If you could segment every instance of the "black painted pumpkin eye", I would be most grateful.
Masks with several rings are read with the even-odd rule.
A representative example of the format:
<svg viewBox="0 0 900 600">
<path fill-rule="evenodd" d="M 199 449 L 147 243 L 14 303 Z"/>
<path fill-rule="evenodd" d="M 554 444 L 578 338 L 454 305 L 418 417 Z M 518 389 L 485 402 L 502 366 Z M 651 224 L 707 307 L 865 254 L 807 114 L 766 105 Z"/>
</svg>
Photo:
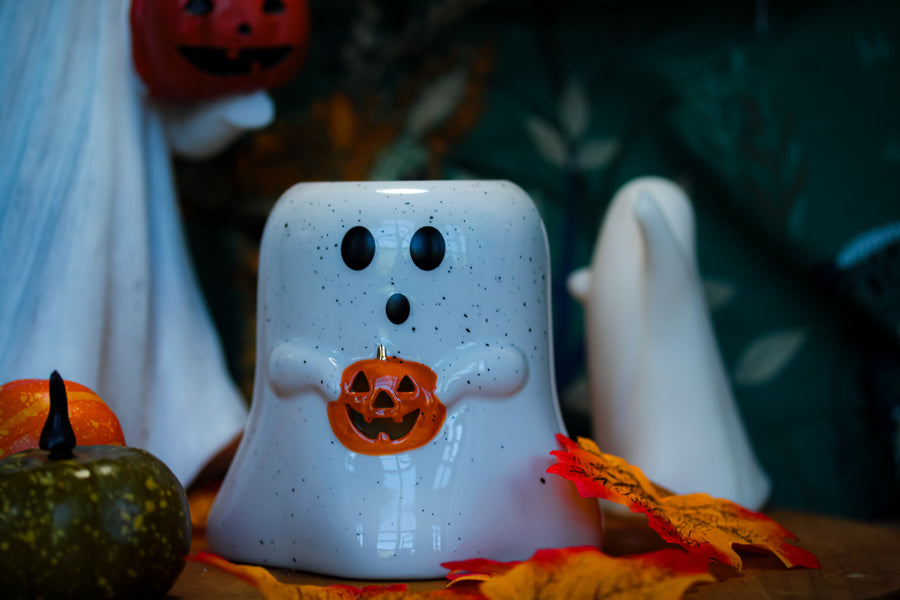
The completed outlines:
<svg viewBox="0 0 900 600">
<path fill-rule="evenodd" d="M 212 0 L 188 0 L 183 9 L 185 13 L 202 16 L 211 13 L 213 10 L 213 4 Z"/>
<path fill-rule="evenodd" d="M 444 238 L 438 230 L 430 226 L 426 226 L 421 228 L 414 234 L 410 243 L 410 253 L 413 261 L 417 267 L 423 270 L 429 271 L 438 267 L 444 258 L 445 252 L 445 245 Z"/>
<path fill-rule="evenodd" d="M 279 14 L 285 11 L 285 6 L 282 0 L 265 0 L 263 6 L 263 12 L 270 14 Z"/>
<path fill-rule="evenodd" d="M 371 262 L 374 256 L 375 250 L 375 239 L 371 232 L 364 227 L 360 226 L 355 226 L 346 233 L 343 239 L 341 247 L 341 255 L 344 262 L 347 266 L 354 270 L 361 270 L 366 268 Z"/>
<path fill-rule="evenodd" d="M 404 393 L 415 392 L 416 388 L 415 383 L 411 380 L 409 376 L 404 375 L 398 384 L 396 390 L 399 393 Z"/>
<path fill-rule="evenodd" d="M 369 383 L 364 373 L 361 370 L 356 376 L 352 382 L 350 390 L 353 392 L 362 393 L 369 392 L 370 388 Z"/>
</svg>

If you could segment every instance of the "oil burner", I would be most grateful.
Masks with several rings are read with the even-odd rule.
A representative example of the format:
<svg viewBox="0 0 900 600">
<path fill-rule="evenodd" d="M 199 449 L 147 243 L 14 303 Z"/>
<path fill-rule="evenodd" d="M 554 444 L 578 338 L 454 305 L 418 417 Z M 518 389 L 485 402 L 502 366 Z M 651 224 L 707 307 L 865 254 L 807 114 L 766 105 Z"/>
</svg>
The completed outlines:
<svg viewBox="0 0 900 600">
<path fill-rule="evenodd" d="M 268 219 L 261 247 L 259 271 L 257 361 L 253 403 L 241 444 L 210 514 L 207 539 L 211 550 L 233 560 L 362 579 L 444 577 L 442 562 L 480 557 L 506 561 L 528 558 L 536 549 L 600 543 L 602 520 L 595 501 L 579 498 L 572 484 L 546 473 L 562 424 L 556 398 L 551 350 L 548 247 L 544 228 L 533 202 L 519 187 L 503 181 L 432 181 L 298 184 L 284 194 Z"/>
</svg>

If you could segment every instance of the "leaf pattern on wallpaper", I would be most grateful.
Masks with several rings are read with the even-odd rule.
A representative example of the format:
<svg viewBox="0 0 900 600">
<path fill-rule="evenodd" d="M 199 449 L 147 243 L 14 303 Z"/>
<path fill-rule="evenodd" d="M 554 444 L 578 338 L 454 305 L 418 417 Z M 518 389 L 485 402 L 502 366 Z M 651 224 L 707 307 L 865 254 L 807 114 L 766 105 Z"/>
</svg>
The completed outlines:
<svg viewBox="0 0 900 600">
<path fill-rule="evenodd" d="M 619 141 L 611 136 L 586 138 L 591 118 L 590 100 L 584 87 L 578 80 L 572 80 L 563 88 L 558 101 L 557 126 L 536 115 L 528 115 L 525 125 L 533 144 L 543 159 L 557 168 L 563 169 L 573 166 L 582 171 L 596 170 L 607 166 L 619 152 L 621 145 Z"/>
<path fill-rule="evenodd" d="M 756 386 L 770 382 L 782 372 L 798 354 L 807 342 L 809 335 L 805 328 L 787 328 L 766 333 L 753 340 L 744 350 L 739 358 L 735 369 L 734 376 L 736 383 L 746 386 Z"/>
<path fill-rule="evenodd" d="M 424 172 L 431 155 L 423 140 L 426 135 L 452 117 L 463 98 L 469 76 L 469 70 L 464 66 L 459 66 L 437 78 L 421 92 L 407 112 L 405 130 L 388 146 L 382 149 L 376 158 L 368 175 L 371 180 L 395 180 L 407 178 L 411 174 Z"/>
<path fill-rule="evenodd" d="M 681 140 L 696 157 L 711 168 L 725 185 L 729 196 L 745 215 L 756 221 L 771 234 L 794 238 L 802 225 L 806 200 L 804 193 L 808 177 L 806 159 L 796 128 L 794 116 L 784 111 L 772 95 L 750 81 L 744 51 L 735 47 L 728 57 L 727 66 L 707 72 L 698 79 L 682 81 L 682 103 L 671 115 Z"/>
<path fill-rule="evenodd" d="M 583 170 L 592 170 L 603 167 L 610 163 L 618 152 L 620 145 L 618 141 L 610 138 L 611 139 L 600 139 L 590 140 L 585 143 L 576 156 L 576 164 Z"/>
<path fill-rule="evenodd" d="M 389 146 L 381 150 L 375 158 L 374 162 L 367 175 L 368 179 L 375 181 L 391 181 L 409 178 L 410 174 L 414 174 L 423 170 L 430 157 L 428 150 L 416 139 L 404 134 L 398 138 Z"/>
<path fill-rule="evenodd" d="M 560 121 L 564 132 L 568 139 L 580 139 L 586 132 L 590 119 L 590 107 L 587 94 L 582 83 L 577 80 L 573 80 L 563 89 L 559 99 L 559 111 Z"/>
<path fill-rule="evenodd" d="M 352 83 L 376 82 L 391 67 L 403 60 L 420 55 L 434 40 L 454 27 L 465 17 L 491 0 L 433 0 L 425 11 L 411 12 L 405 22 L 399 24 L 385 17 L 381 3 L 374 0 L 362 0 L 357 4 L 358 10 L 348 27 L 350 34 L 349 39 L 340 50 Z"/>
<path fill-rule="evenodd" d="M 548 162 L 556 166 L 561 168 L 565 166 L 568 154 L 566 141 L 559 131 L 546 121 L 534 116 L 529 116 L 526 122 L 526 126 L 531 137 L 532 141 L 542 157 Z"/>
<path fill-rule="evenodd" d="M 349 40 L 341 50 L 341 55 L 350 72 L 363 72 L 367 66 L 367 57 L 375 53 L 378 46 L 385 43 L 386 34 L 380 30 L 381 16 L 381 8 L 372 0 L 361 0 L 357 5 L 357 11 L 355 17 L 348 28 Z"/>
<path fill-rule="evenodd" d="M 407 132 L 414 137 L 419 137 L 448 119 L 453 113 L 463 97 L 468 77 L 468 70 L 464 67 L 458 67 L 452 71 L 439 77 L 420 94 L 415 104 L 411 107 L 407 119 Z"/>
<path fill-rule="evenodd" d="M 711 278 L 706 278 L 702 281 L 707 304 L 710 311 L 713 312 L 725 306 L 733 300 L 737 293 L 735 284 L 729 281 Z"/>
</svg>

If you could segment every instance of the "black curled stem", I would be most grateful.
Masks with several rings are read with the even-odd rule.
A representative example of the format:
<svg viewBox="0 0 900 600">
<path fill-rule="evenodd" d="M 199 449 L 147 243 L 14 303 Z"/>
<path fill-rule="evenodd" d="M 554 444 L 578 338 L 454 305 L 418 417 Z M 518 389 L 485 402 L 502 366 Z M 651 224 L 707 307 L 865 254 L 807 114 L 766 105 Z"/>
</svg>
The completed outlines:
<svg viewBox="0 0 900 600">
<path fill-rule="evenodd" d="M 50 407 L 48 416 L 40 435 L 39 448 L 50 452 L 48 457 L 52 460 L 68 459 L 73 457 L 73 450 L 76 445 L 76 438 L 69 417 L 65 384 L 58 372 L 54 370 L 49 379 L 49 385 Z"/>
</svg>

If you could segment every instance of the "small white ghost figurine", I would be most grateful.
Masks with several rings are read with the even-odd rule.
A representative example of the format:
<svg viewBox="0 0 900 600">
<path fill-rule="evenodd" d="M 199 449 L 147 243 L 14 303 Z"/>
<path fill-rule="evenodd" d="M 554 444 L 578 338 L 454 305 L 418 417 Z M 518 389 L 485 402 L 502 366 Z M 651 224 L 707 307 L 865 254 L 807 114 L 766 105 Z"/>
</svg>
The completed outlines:
<svg viewBox="0 0 900 600">
<path fill-rule="evenodd" d="M 736 502 L 751 509 L 759 509 L 768 497 L 770 483 L 758 464 L 743 427 L 717 347 L 696 262 L 694 243 L 694 219 L 690 201 L 680 188 L 663 178 L 643 177 L 626 184 L 616 195 L 606 213 L 590 267 L 571 274 L 568 288 L 586 307 L 587 344 L 595 439 L 602 448 L 640 467 L 651 480 L 678 493 L 704 492 Z"/>
</svg>

